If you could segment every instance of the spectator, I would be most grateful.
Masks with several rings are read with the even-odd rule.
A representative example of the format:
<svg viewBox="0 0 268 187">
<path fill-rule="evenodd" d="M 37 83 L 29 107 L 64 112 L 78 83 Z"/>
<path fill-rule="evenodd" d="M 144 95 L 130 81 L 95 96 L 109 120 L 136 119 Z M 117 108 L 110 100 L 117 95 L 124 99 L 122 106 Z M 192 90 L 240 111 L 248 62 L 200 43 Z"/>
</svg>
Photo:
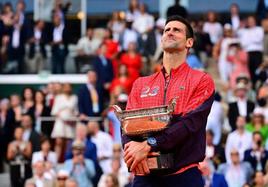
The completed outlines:
<svg viewBox="0 0 268 187">
<path fill-rule="evenodd" d="M 77 181 L 76 180 L 71 178 L 72 179 L 67 179 L 65 185 L 65 187 L 80 187 Z"/>
<path fill-rule="evenodd" d="M 238 83 L 234 91 L 234 95 L 236 96 L 236 101 L 234 102 L 229 103 L 228 112 L 227 116 L 228 116 L 229 123 L 233 131 L 235 130 L 236 120 L 238 116 L 242 116 L 245 117 L 247 123 L 248 122 L 250 121 L 250 116 L 252 113 L 254 109 L 255 105 L 253 102 L 247 99 L 247 91 L 248 93 L 247 86 L 243 83 Z"/>
<path fill-rule="evenodd" d="M 122 54 L 120 59 L 121 63 L 126 65 L 129 73 L 129 76 L 134 80 L 136 80 L 140 75 L 141 70 L 142 66 L 142 60 L 141 53 L 140 55 L 137 51 L 137 44 L 133 42 L 130 42 L 129 44 L 126 52 Z"/>
<path fill-rule="evenodd" d="M 98 80 L 97 73 L 93 70 L 89 70 L 87 73 L 87 84 L 82 86 L 79 91 L 78 96 L 78 103 L 80 118 L 82 120 L 86 120 L 90 116 L 98 116 L 102 113 L 103 109 L 103 98 L 101 85 L 97 85 L 97 78 Z"/>
<path fill-rule="evenodd" d="M 52 109 L 51 114 L 56 117 L 55 123 L 53 129 L 51 136 L 52 138 L 56 139 L 55 146 L 55 152 L 57 153 L 58 159 L 62 158 L 63 154 L 63 150 L 66 146 L 67 144 L 66 139 L 70 139 L 74 138 L 74 136 L 76 121 L 72 119 L 77 115 L 77 107 L 78 101 L 77 96 L 72 93 L 72 87 L 70 83 L 64 83 L 62 89 L 62 94 L 57 95 Z"/>
<path fill-rule="evenodd" d="M 213 140 L 214 135 L 212 131 L 211 130 L 207 130 L 206 133 L 206 157 L 211 160 L 216 168 L 222 163 L 226 162 L 225 156 L 224 149 L 221 145 L 214 145 L 212 140 Z"/>
<path fill-rule="evenodd" d="M 57 161 L 57 156 L 55 152 L 51 150 L 51 147 L 50 142 L 48 138 L 44 136 L 44 137 L 41 138 L 41 151 L 37 152 L 34 152 L 32 156 L 32 165 L 33 165 L 40 161 L 44 162 L 45 166 L 45 171 L 44 175 L 48 178 L 51 179 L 56 177 L 56 173 Z"/>
<path fill-rule="evenodd" d="M 112 173 L 108 174 L 107 175 L 105 178 L 105 185 L 103 186 L 108 187 L 120 187 L 118 179 L 116 175 Z"/>
<path fill-rule="evenodd" d="M 132 28 L 132 24 L 133 20 L 131 19 L 126 18 L 126 21 L 124 29 L 122 32 L 119 36 L 119 40 L 120 46 L 121 46 L 123 51 L 126 51 L 128 49 L 129 43 L 134 42 L 134 43 L 138 43 L 139 39 L 138 41 L 138 33 L 133 29 Z"/>
<path fill-rule="evenodd" d="M 216 13 L 212 11 L 209 11 L 207 14 L 207 20 L 204 24 L 203 27 L 203 31 L 208 33 L 210 36 L 211 42 L 214 44 L 216 44 L 220 39 L 222 37 L 223 31 L 222 25 L 218 22 L 217 23 Z"/>
<path fill-rule="evenodd" d="M 253 183 L 254 187 L 266 187 L 267 185 L 265 182 L 264 173 L 262 171 L 258 171 L 254 173 L 253 179 Z"/>
<path fill-rule="evenodd" d="M 15 127 L 19 126 L 22 116 L 22 111 L 21 100 L 20 96 L 16 94 L 12 94 L 10 97 L 10 107 L 7 113 L 7 116 L 5 122 L 4 129 L 4 134 L 6 138 L 7 143 L 9 143 L 11 140 L 13 136 Z"/>
<path fill-rule="evenodd" d="M 36 130 L 40 132 L 44 135 L 50 138 L 53 127 L 53 123 L 49 121 L 39 121 L 38 118 L 41 117 L 49 117 L 51 112 L 51 108 L 45 105 L 45 96 L 43 92 L 39 90 L 38 89 L 35 93 L 34 100 L 34 105 L 29 109 L 29 113 L 35 120 L 36 126 L 38 130 Z M 36 124 L 39 122 L 41 122 L 40 124 Z"/>
<path fill-rule="evenodd" d="M 23 90 L 22 95 L 22 113 L 28 113 L 30 108 L 33 107 L 34 103 L 34 98 L 35 92 L 33 88 L 29 87 L 25 87 Z"/>
<path fill-rule="evenodd" d="M 136 19 L 140 14 L 139 5 L 139 0 L 130 0 L 128 10 L 126 12 L 126 19 L 132 20 L 132 21 Z"/>
<path fill-rule="evenodd" d="M 29 141 L 32 145 L 32 151 L 35 152 L 40 151 L 41 147 L 40 139 L 40 135 L 33 129 L 33 121 L 32 117 L 28 114 L 23 114 L 21 120 L 21 126 L 22 126 L 24 130 L 23 135 L 23 140 L 25 141 Z"/>
<path fill-rule="evenodd" d="M 7 2 L 3 5 L 1 15 L 1 19 L 3 22 L 5 26 L 5 27 L 9 27 L 13 25 L 13 17 L 14 13 L 11 2 Z"/>
<path fill-rule="evenodd" d="M 65 170 L 62 169 L 58 171 L 56 181 L 56 187 L 66 187 L 66 181 L 67 181 L 69 177 L 69 173 Z"/>
<path fill-rule="evenodd" d="M 54 15 L 53 18 L 53 29 L 52 34 L 50 37 L 52 51 L 52 73 L 57 74 L 61 74 L 65 73 L 65 59 L 68 53 L 68 42 L 69 38 L 67 31 L 68 30 L 64 24 L 62 24 L 60 16 L 56 15 Z"/>
<path fill-rule="evenodd" d="M 207 120 L 207 124 L 206 129 L 212 131 L 214 135 L 213 140 L 213 144 L 215 145 L 219 145 L 222 135 L 222 129 L 224 122 L 224 118 L 225 118 L 223 105 L 221 101 L 222 101 L 221 95 L 217 92 L 216 91 L 215 98 L 215 99 L 212 105 L 210 113 Z"/>
<path fill-rule="evenodd" d="M 92 28 L 87 28 L 86 36 L 82 37 L 78 40 L 76 51 L 77 51 L 77 55 L 75 58 L 76 72 L 79 73 L 83 71 L 83 65 L 92 66 L 92 64 L 91 63 L 93 58 L 96 54 L 98 48 L 101 43 L 101 40 L 95 37 L 94 34 L 94 29 Z"/>
<path fill-rule="evenodd" d="M 239 28 L 240 28 L 241 24 L 239 8 L 239 5 L 235 3 L 232 3 L 230 6 L 229 13 L 230 11 L 230 14 L 227 21 L 232 25 L 232 29 L 234 32 L 235 34 Z"/>
<path fill-rule="evenodd" d="M 215 172 L 215 169 L 213 165 L 210 161 L 209 159 L 205 159 L 203 162 L 199 163 L 199 168 L 202 173 L 203 178 L 204 182 L 204 187 L 228 187 L 227 183 L 223 175 Z"/>
<path fill-rule="evenodd" d="M 247 21 L 247 28 L 240 29 L 238 32 L 238 37 L 240 40 L 242 48 L 248 53 L 248 60 L 249 62 L 248 67 L 250 71 L 250 75 L 253 83 L 253 88 L 255 88 L 256 80 L 257 82 L 256 70 L 262 62 L 263 51 L 264 49 L 263 43 L 264 37 L 264 31 L 262 27 L 257 26 L 256 20 L 254 16 L 248 16 Z M 256 36 L 257 37 L 252 37 L 252 36 Z"/>
<path fill-rule="evenodd" d="M 174 5 L 169 7 L 166 14 L 168 18 L 169 17 L 175 15 L 179 15 L 183 17 L 183 18 L 187 18 L 188 14 L 188 13 L 185 7 L 181 6 L 180 4 L 180 0 L 175 0 L 175 4 Z"/>
<path fill-rule="evenodd" d="M 10 178 L 11 186 L 14 187 L 23 187 L 26 179 L 31 177 L 31 167 L 30 160 L 32 152 L 32 147 L 30 142 L 28 141 L 24 141 L 23 138 L 23 128 L 18 126 L 15 130 L 14 135 L 14 140 L 8 144 L 7 159 L 9 161 L 10 169 Z"/>
<path fill-rule="evenodd" d="M 27 180 L 26 183 L 26 184 L 29 183 L 33 183 L 37 186 L 38 186 L 42 185 L 40 186 L 51 187 L 55 187 L 55 183 L 54 179 L 46 178 L 45 173 L 45 163 L 42 161 L 37 161 L 37 162 L 33 164 L 33 169 L 34 173 L 33 177 Z"/>
<path fill-rule="evenodd" d="M 263 142 L 266 142 L 268 138 L 268 127 L 266 123 L 265 125 L 265 122 L 264 115 L 260 112 L 256 110 L 255 111 L 254 113 L 253 113 L 251 122 L 246 125 L 245 127 L 247 131 L 253 133 L 255 131 L 259 131 L 261 134 Z"/>
<path fill-rule="evenodd" d="M 241 161 L 244 159 L 244 151 L 250 148 L 252 143 L 252 134 L 246 131 L 245 129 L 246 121 L 245 122 L 245 117 L 239 116 L 237 119 L 236 123 L 237 129 L 231 133 L 229 135 L 228 133 L 225 149 L 225 154 L 227 162 L 227 163 L 231 163 L 232 160 L 230 156 L 232 154 L 230 154 L 233 149 L 236 149 L 239 153 L 239 157 Z"/>
<path fill-rule="evenodd" d="M 108 21 L 107 26 L 107 28 L 111 30 L 112 31 L 112 35 L 114 40 L 117 41 L 119 40 L 119 36 L 122 31 L 123 31 L 124 25 L 123 21 L 120 16 L 120 12 L 116 11 L 112 13 L 112 18 Z"/>
<path fill-rule="evenodd" d="M 104 173 L 108 173 L 111 172 L 111 159 L 113 152 L 112 153 L 113 145 L 113 141 L 111 136 L 107 133 L 100 130 L 99 123 L 95 121 L 89 121 L 87 125 L 88 129 L 88 132 L 91 137 L 92 142 L 96 144 L 97 148 L 97 157 L 99 161 L 99 163 Z"/>
<path fill-rule="evenodd" d="M 79 141 L 75 141 L 72 145 L 73 158 L 71 159 L 66 160 L 64 164 L 64 168 L 69 172 L 70 177 L 75 178 L 73 179 L 77 180 L 78 184 L 79 187 L 93 187 L 92 180 L 92 179 L 95 175 L 95 169 L 93 161 L 89 159 L 84 158 L 84 152 L 80 149 L 83 148 L 83 150 L 85 146 L 83 142 Z"/>
<path fill-rule="evenodd" d="M 229 163 L 224 163 L 220 165 L 217 172 L 224 175 L 228 185 L 228 187 L 234 187 L 241 186 L 245 184 L 250 181 L 250 179 L 253 173 L 253 171 L 249 163 L 245 162 L 240 162 L 241 158 L 239 157 L 240 153 L 236 149 L 232 149 L 229 153 L 231 154 L 227 156 L 231 158 L 231 162 Z"/>
<path fill-rule="evenodd" d="M 30 47 L 28 57 L 29 58 L 28 63 L 28 67 L 29 73 L 36 73 L 40 72 L 44 69 L 47 56 L 47 52 L 46 51 L 45 46 L 48 41 L 47 33 L 45 31 L 45 22 L 41 20 L 36 21 L 36 22 L 31 34 L 31 38 L 29 39 L 29 43 Z"/>
<path fill-rule="evenodd" d="M 253 134 L 252 139 L 253 144 L 252 144 L 251 148 L 245 151 L 244 157 L 244 161 L 249 162 L 254 171 L 254 172 L 259 171 L 265 172 L 265 166 L 267 162 L 268 158 L 268 151 L 264 149 L 263 143 L 263 139 L 261 134 L 259 131 L 255 131 Z"/>
<path fill-rule="evenodd" d="M 263 0 L 258 0 L 257 6 L 256 9 L 256 13 L 258 21 L 262 21 L 263 19 L 267 17 L 267 13 L 268 7 L 267 1 Z"/>
</svg>

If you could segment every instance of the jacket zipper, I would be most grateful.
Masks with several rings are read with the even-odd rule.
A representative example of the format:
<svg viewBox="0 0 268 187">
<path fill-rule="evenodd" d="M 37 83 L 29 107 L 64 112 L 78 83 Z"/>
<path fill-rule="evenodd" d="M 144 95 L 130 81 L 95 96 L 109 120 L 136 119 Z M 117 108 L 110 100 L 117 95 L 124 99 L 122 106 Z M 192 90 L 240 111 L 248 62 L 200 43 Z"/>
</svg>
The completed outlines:
<svg viewBox="0 0 268 187">
<path fill-rule="evenodd" d="M 164 98 L 163 103 L 165 106 L 166 102 L 166 94 L 169 83 L 171 79 L 171 72 L 170 70 L 170 75 L 168 80 L 167 82 L 164 74 L 165 81 L 164 92 Z"/>
</svg>

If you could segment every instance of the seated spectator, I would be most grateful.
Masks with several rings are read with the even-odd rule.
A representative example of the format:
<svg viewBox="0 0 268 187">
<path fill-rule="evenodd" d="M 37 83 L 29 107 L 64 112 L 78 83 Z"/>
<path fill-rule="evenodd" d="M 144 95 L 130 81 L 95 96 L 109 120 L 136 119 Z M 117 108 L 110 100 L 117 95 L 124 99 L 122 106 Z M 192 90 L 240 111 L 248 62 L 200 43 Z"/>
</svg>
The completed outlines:
<svg viewBox="0 0 268 187">
<path fill-rule="evenodd" d="M 199 163 L 199 168 L 202 174 L 205 186 L 206 187 L 228 187 L 227 183 L 224 176 L 215 172 L 215 169 L 212 163 L 209 159 L 205 158 L 203 162 Z"/>
<path fill-rule="evenodd" d="M 236 125 L 237 129 L 233 132 L 230 133 L 227 138 L 225 149 L 225 155 L 227 162 L 227 163 L 231 163 L 231 159 L 230 154 L 233 149 L 236 149 L 239 153 L 239 157 L 241 160 L 241 162 L 244 158 L 244 151 L 250 148 L 252 144 L 252 135 L 251 133 L 246 131 L 245 128 L 246 122 L 244 117 L 240 116 L 237 118 Z"/>
<path fill-rule="evenodd" d="M 67 181 L 69 177 L 69 173 L 65 170 L 62 169 L 58 171 L 57 174 L 56 183 L 56 187 L 66 187 L 65 184 L 66 186 L 66 181 Z"/>
<path fill-rule="evenodd" d="M 255 131 L 259 131 L 261 134 L 263 142 L 267 142 L 266 141 L 268 138 L 268 127 L 266 123 L 265 125 L 264 119 L 264 115 L 261 113 L 257 111 L 255 111 L 252 116 L 252 119 L 250 123 L 248 123 L 245 127 L 247 131 L 253 133 Z"/>
<path fill-rule="evenodd" d="M 224 148 L 219 145 L 214 145 L 213 142 L 213 137 L 214 135 L 212 131 L 211 130 L 207 130 L 206 133 L 206 157 L 211 160 L 216 168 L 217 168 L 219 164 L 226 162 L 224 151 Z"/>
<path fill-rule="evenodd" d="M 249 162 L 254 170 L 256 173 L 256 171 L 260 171 L 265 172 L 265 166 L 267 162 L 268 158 L 268 151 L 264 149 L 263 143 L 263 139 L 261 134 L 259 131 L 255 131 L 252 137 L 253 143 L 251 148 L 245 151 L 244 157 L 244 161 Z"/>
<path fill-rule="evenodd" d="M 65 187 L 80 187 L 79 184 L 75 179 L 71 178 L 69 179 L 67 179 L 65 185 Z"/>
<path fill-rule="evenodd" d="M 83 37 L 78 40 L 77 47 L 77 55 L 75 58 L 76 72 L 79 73 L 83 70 L 83 65 L 91 66 L 92 65 L 91 62 L 93 58 L 96 54 L 97 48 L 98 50 L 100 43 L 101 45 L 101 40 L 95 37 L 94 36 L 94 29 L 92 28 L 87 28 L 86 36 Z"/>
<path fill-rule="evenodd" d="M 265 183 L 264 173 L 261 171 L 256 171 L 254 174 L 253 179 L 253 183 L 254 187 L 267 187 L 267 183 Z"/>
<path fill-rule="evenodd" d="M 104 173 L 108 173 L 111 172 L 111 160 L 113 153 L 112 151 L 113 147 L 113 141 L 111 136 L 107 133 L 100 130 L 99 123 L 95 121 L 89 121 L 87 125 L 88 129 L 88 132 L 91 137 L 92 142 L 96 144 L 97 148 L 97 157 L 99 161 L 99 163 Z"/>
<path fill-rule="evenodd" d="M 85 145 L 82 141 L 76 140 L 78 141 L 73 142 L 72 147 L 73 158 L 71 159 L 66 160 L 64 164 L 64 169 L 69 172 L 69 176 L 73 178 L 78 182 L 78 186 L 81 187 L 93 187 L 92 179 L 95 175 L 95 171 L 94 162 L 91 160 L 84 157 L 84 151 Z"/>
<path fill-rule="evenodd" d="M 121 187 L 119 184 L 119 183 L 118 179 L 116 175 L 112 173 L 109 174 L 108 173 L 105 179 L 105 187 Z"/>
<path fill-rule="evenodd" d="M 15 129 L 14 136 L 14 140 L 8 144 L 7 157 L 8 162 L 9 160 L 10 170 L 10 176 L 11 186 L 14 187 L 23 187 L 26 179 L 31 177 L 32 173 L 30 161 L 31 156 L 32 152 L 32 147 L 30 142 L 28 141 L 24 141 L 23 138 L 23 128 L 19 126 Z"/>
<path fill-rule="evenodd" d="M 233 187 L 242 186 L 248 182 L 249 182 L 253 173 L 253 170 L 248 162 L 243 162 L 239 161 L 241 160 L 239 156 L 240 155 L 237 149 L 231 149 L 229 157 L 231 158 L 231 162 L 229 163 L 224 163 L 220 165 L 217 172 L 224 175 L 228 185 L 228 187 Z"/>
<path fill-rule="evenodd" d="M 28 113 L 30 108 L 34 105 L 34 98 L 35 92 L 33 88 L 29 87 L 25 87 L 22 92 L 22 113 Z"/>
<path fill-rule="evenodd" d="M 33 183 L 37 186 L 39 186 L 41 185 L 45 187 L 53 187 L 55 186 L 55 182 L 54 179 L 50 178 L 46 178 L 45 173 L 45 163 L 42 161 L 37 161 L 37 162 L 33 164 L 33 168 L 34 174 L 33 172 L 33 177 L 27 180 L 26 183 Z"/>
<path fill-rule="evenodd" d="M 43 137 L 42 139 L 41 137 L 41 151 L 37 152 L 34 152 L 32 156 L 32 164 L 33 166 L 36 162 L 40 161 L 44 162 L 45 166 L 45 173 L 44 175 L 48 178 L 54 178 L 56 175 L 57 160 L 57 156 L 55 152 L 53 151 L 51 151 L 51 147 L 49 139 L 47 137 Z"/>
</svg>

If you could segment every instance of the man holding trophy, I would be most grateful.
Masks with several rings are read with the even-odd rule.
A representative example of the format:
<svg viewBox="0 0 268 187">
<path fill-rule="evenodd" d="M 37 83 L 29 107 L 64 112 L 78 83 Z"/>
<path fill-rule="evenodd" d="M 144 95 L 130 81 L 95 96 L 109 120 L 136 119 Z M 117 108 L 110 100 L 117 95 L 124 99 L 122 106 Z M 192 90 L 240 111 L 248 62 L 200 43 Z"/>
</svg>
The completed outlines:
<svg viewBox="0 0 268 187">
<path fill-rule="evenodd" d="M 188 21 L 179 16 L 172 16 L 167 19 L 161 41 L 164 53 L 163 58 L 163 67 L 161 71 L 149 76 L 137 79 L 134 84 L 127 103 L 126 112 L 115 107 L 122 126 L 122 139 L 124 151 L 124 159 L 130 171 L 136 174 L 132 186 L 161 187 L 159 186 L 172 187 L 199 187 L 203 186 L 203 182 L 200 171 L 198 169 L 198 163 L 204 160 L 205 154 L 205 129 L 207 118 L 214 99 L 214 83 L 210 76 L 206 73 L 196 70 L 191 69 L 186 62 L 187 53 L 194 43 L 194 37 L 193 30 Z"/>
</svg>

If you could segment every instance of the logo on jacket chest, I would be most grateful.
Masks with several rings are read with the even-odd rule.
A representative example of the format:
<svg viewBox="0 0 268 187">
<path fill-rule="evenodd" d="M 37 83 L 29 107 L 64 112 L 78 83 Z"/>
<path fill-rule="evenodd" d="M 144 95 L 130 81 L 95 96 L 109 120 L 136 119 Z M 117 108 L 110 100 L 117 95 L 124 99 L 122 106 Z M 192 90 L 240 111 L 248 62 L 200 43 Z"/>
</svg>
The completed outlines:
<svg viewBox="0 0 268 187">
<path fill-rule="evenodd" d="M 159 93 L 160 87 L 158 86 L 154 86 L 150 88 L 151 87 L 147 86 L 143 88 L 142 88 L 140 97 L 142 98 L 150 96 L 155 96 Z"/>
</svg>

